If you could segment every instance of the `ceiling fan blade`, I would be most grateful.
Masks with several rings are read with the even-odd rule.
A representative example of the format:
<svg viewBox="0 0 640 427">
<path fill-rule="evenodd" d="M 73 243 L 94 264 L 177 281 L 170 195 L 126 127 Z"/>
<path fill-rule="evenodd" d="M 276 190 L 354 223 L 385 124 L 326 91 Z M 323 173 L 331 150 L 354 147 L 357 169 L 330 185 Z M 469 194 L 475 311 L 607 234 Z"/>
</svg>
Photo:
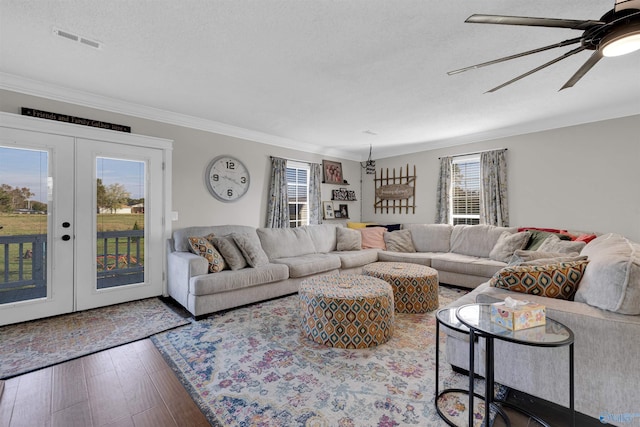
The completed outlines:
<svg viewBox="0 0 640 427">
<path fill-rule="evenodd" d="M 566 28 L 580 30 L 585 30 L 605 23 L 601 21 L 587 20 L 576 20 L 549 18 L 527 17 L 511 16 L 493 15 L 473 14 L 464 22 L 471 23 L 500 24 L 503 25 L 514 25 L 533 26 Z"/>
<path fill-rule="evenodd" d="M 535 49 L 512 55 L 486 62 L 470 66 L 460 69 L 447 72 L 448 75 L 452 75 L 467 71 L 469 70 L 476 69 L 506 61 L 537 53 L 556 48 L 578 43 L 581 41 L 581 36 L 576 38 L 570 39 L 554 44 Z"/>
<path fill-rule="evenodd" d="M 562 87 L 561 90 L 572 87 L 603 57 L 601 50 L 597 49 L 581 67 L 577 71 Z"/>
<path fill-rule="evenodd" d="M 615 11 L 616 12 L 627 9 L 639 9 L 640 11 L 640 0 L 616 0 L 614 9 Z"/>
<path fill-rule="evenodd" d="M 536 68 L 514 78 L 492 89 L 487 91 L 486 93 L 491 93 L 496 91 L 519 80 L 532 74 L 543 69 L 560 61 L 561 60 L 580 52 L 587 48 L 583 46 L 574 49 Z"/>
</svg>

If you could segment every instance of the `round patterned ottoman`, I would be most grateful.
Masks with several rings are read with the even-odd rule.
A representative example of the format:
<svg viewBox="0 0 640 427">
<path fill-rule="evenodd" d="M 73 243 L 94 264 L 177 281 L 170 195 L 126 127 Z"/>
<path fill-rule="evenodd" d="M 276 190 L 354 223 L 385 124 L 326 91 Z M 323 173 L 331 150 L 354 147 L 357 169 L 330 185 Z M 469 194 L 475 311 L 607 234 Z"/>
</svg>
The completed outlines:
<svg viewBox="0 0 640 427">
<path fill-rule="evenodd" d="M 317 343 L 332 347 L 355 349 L 372 347 L 387 342 L 392 336 L 394 324 L 394 312 L 393 291 L 390 285 L 382 280 L 361 275 L 326 275 L 306 279 L 300 284 L 299 295 L 302 332 L 307 338 Z"/>
<path fill-rule="evenodd" d="M 411 263 L 389 262 L 376 262 L 362 267 L 362 274 L 378 278 L 383 280 L 392 285 L 394 294 L 395 310 L 400 313 L 424 313 L 439 308 L 438 291 L 438 273 L 435 269 L 421 265 Z"/>
</svg>

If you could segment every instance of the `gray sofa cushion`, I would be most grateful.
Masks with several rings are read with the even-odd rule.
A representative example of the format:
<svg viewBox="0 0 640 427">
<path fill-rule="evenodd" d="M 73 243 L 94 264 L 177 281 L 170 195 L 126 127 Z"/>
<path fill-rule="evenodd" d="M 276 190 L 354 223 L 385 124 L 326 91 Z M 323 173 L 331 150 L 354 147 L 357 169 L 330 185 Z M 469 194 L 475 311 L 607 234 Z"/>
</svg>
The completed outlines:
<svg viewBox="0 0 640 427">
<path fill-rule="evenodd" d="M 384 232 L 384 239 L 386 247 L 386 250 L 396 252 L 405 252 L 409 253 L 416 252 L 413 242 L 411 232 L 410 230 L 399 230 L 391 232 Z"/>
<path fill-rule="evenodd" d="M 370 263 L 377 262 L 378 260 L 378 249 L 363 249 L 365 250 L 355 251 L 334 252 L 331 254 L 336 255 L 340 258 L 341 262 L 341 268 L 345 269 L 357 267 L 361 267 Z"/>
<path fill-rule="evenodd" d="M 453 253 L 447 253 L 445 254 L 434 254 L 431 260 L 431 266 L 437 270 L 442 270 L 448 272 L 491 278 L 495 273 L 506 266 L 506 263 L 489 259 Z"/>
<path fill-rule="evenodd" d="M 431 257 L 436 253 L 428 252 L 415 252 L 411 253 L 403 252 L 379 251 L 378 254 L 378 261 L 385 262 L 405 262 L 419 264 L 427 266 L 431 266 Z"/>
<path fill-rule="evenodd" d="M 587 255 L 590 262 L 586 269 L 578 290 L 575 296 L 575 301 L 583 302 L 596 307 L 619 313 L 630 315 L 640 315 L 640 245 L 620 235 L 611 233 L 598 237 L 585 246 L 580 255 Z"/>
<path fill-rule="evenodd" d="M 511 233 L 503 230 L 498 240 L 490 252 L 489 257 L 490 258 L 497 261 L 509 262 L 515 251 L 523 249 L 527 244 L 531 236 L 529 232 Z"/>
<path fill-rule="evenodd" d="M 506 231 L 513 233 L 517 232 L 517 228 L 500 227 L 485 225 L 457 225 L 453 227 L 451 235 L 451 252 L 459 254 L 487 258 L 489 258 L 490 253 L 496 244 L 502 233 Z"/>
<path fill-rule="evenodd" d="M 189 251 L 188 237 L 195 236 L 207 236 L 212 233 L 217 237 L 229 235 L 233 233 L 246 233 L 257 239 L 256 229 L 255 227 L 240 225 L 223 225 L 219 226 L 196 226 L 175 230 L 173 233 L 174 247 L 176 251 L 187 252 Z"/>
<path fill-rule="evenodd" d="M 331 254 L 308 254 L 294 257 L 276 259 L 272 261 L 274 263 L 287 265 L 289 269 L 289 277 L 294 278 L 305 277 L 313 274 L 324 273 L 330 271 L 339 269 L 341 265 L 341 261 L 338 256 Z"/>
<path fill-rule="evenodd" d="M 244 268 L 248 265 L 246 259 L 236 244 L 232 236 L 213 237 L 207 237 L 219 251 L 224 259 L 227 266 L 232 270 L 239 270 Z"/>
<path fill-rule="evenodd" d="M 235 290 L 257 285 L 276 282 L 287 279 L 289 275 L 287 265 L 268 264 L 267 265 L 255 268 L 246 268 L 235 271 L 225 270 L 215 274 L 210 274 L 193 277 L 190 281 L 189 286 L 189 293 L 197 296 L 208 295 L 220 292 Z"/>
<path fill-rule="evenodd" d="M 269 259 L 259 243 L 261 242 L 256 242 L 246 234 L 233 233 L 231 236 L 247 262 L 252 267 L 256 267 L 263 266 L 269 263 Z"/>
<path fill-rule="evenodd" d="M 411 231 L 412 238 L 414 246 L 417 252 L 449 252 L 451 235 L 453 228 L 451 225 L 445 224 L 403 224 L 402 229 L 406 229 Z"/>
<path fill-rule="evenodd" d="M 333 224 L 322 224 L 318 225 L 313 225 L 300 227 L 306 230 L 312 241 L 317 253 L 328 253 L 336 250 L 337 243 L 336 230 L 337 225 Z"/>
<path fill-rule="evenodd" d="M 577 241 L 572 241 L 562 240 L 555 235 L 551 235 L 545 239 L 538 248 L 537 251 L 547 252 L 570 253 L 580 252 L 585 246 L 585 242 Z"/>
<path fill-rule="evenodd" d="M 362 242 L 362 235 L 358 229 L 353 229 L 341 227 L 336 228 L 337 245 L 336 249 L 339 251 L 350 251 L 361 250 Z"/>
<path fill-rule="evenodd" d="M 302 228 L 258 228 L 257 231 L 263 249 L 271 260 L 315 253 L 316 251 L 313 243 L 308 233 Z"/>
</svg>

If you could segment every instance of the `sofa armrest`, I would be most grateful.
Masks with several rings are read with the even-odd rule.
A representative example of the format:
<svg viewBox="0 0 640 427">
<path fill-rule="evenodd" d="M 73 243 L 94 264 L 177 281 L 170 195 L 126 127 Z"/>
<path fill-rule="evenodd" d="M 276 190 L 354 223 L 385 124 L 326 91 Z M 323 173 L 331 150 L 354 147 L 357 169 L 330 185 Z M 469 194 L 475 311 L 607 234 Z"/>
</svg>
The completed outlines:
<svg viewBox="0 0 640 427">
<path fill-rule="evenodd" d="M 208 270 L 208 263 L 206 259 L 200 256 L 187 252 L 174 251 L 168 254 L 167 259 L 168 287 L 169 295 L 185 307 L 188 307 L 189 282 L 192 277 L 207 274 Z"/>
</svg>

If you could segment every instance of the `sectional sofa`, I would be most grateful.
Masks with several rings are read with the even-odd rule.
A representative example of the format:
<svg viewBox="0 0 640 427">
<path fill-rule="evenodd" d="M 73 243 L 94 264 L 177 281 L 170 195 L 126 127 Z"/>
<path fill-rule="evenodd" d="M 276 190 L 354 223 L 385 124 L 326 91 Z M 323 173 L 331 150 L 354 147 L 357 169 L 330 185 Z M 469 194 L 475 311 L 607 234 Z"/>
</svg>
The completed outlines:
<svg viewBox="0 0 640 427">
<path fill-rule="evenodd" d="M 547 307 L 547 315 L 571 328 L 575 336 L 575 410 L 593 417 L 638 413 L 640 371 L 637 367 L 637 358 L 640 353 L 640 245 L 616 234 L 605 234 L 588 243 L 570 242 L 563 243 L 557 234 L 546 236 L 543 232 L 504 227 L 426 224 L 405 224 L 400 231 L 388 232 L 377 227 L 365 231 L 327 224 L 289 229 L 273 229 L 231 225 L 221 226 L 191 227 L 175 231 L 168 243 L 168 293 L 196 316 L 297 292 L 300 281 L 313 275 L 359 273 L 363 265 L 378 261 L 415 262 L 438 269 L 440 282 L 474 289 L 454 303 L 453 307 L 473 302 L 492 302 L 502 300 L 508 296 L 541 303 Z M 495 341 L 496 381 L 532 395 L 568 406 L 568 356 L 566 348 L 548 349 L 521 346 L 501 341 Z M 588 263 L 575 261 L 582 265 L 578 291 L 567 300 L 535 295 L 496 287 L 496 277 L 516 267 L 508 266 L 515 258 L 535 255 L 530 263 L 536 264 L 535 258 L 553 256 L 551 260 L 537 260 L 538 266 L 563 260 L 560 256 L 587 258 Z M 224 246 L 218 239 L 233 240 L 246 263 L 209 274 L 212 262 L 190 249 L 190 240 L 207 238 Z M 468 367 L 468 336 L 443 328 L 448 337 L 446 346 L 447 362 L 466 371 Z M 522 250 L 526 238 L 531 242 L 532 234 L 545 239 L 535 252 Z M 484 344 L 481 340 L 475 360 L 483 360 Z M 483 363 L 477 363 L 476 372 L 483 374 Z"/>
<path fill-rule="evenodd" d="M 358 274 L 364 265 L 378 261 L 402 261 L 418 263 L 436 268 L 439 272 L 440 282 L 472 288 L 486 281 L 507 263 L 490 258 L 490 253 L 503 232 L 515 233 L 515 228 L 480 226 L 461 226 L 414 224 L 406 226 L 405 237 L 410 234 L 414 252 L 397 252 L 385 250 L 384 231 L 380 229 L 368 229 L 366 234 L 377 234 L 379 238 L 362 250 L 362 233 L 358 230 L 330 224 L 323 224 L 289 229 L 258 228 L 236 225 L 190 227 L 174 231 L 167 248 L 168 256 L 167 265 L 169 294 L 194 315 L 199 316 L 253 302 L 297 292 L 299 283 L 306 278 L 318 274 Z M 254 266 L 249 263 L 209 274 L 208 261 L 190 250 L 189 238 L 210 236 L 243 238 L 245 249 L 253 252 L 244 257 L 249 260 L 258 257 L 263 261 Z"/>
</svg>

